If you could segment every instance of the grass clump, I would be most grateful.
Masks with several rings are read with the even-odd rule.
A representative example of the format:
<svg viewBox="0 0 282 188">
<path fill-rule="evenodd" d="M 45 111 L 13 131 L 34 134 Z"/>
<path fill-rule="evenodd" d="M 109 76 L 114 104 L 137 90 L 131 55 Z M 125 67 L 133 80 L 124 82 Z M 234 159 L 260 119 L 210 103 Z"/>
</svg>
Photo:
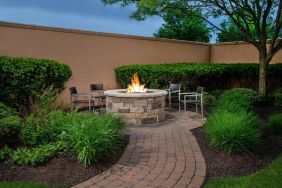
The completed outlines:
<svg viewBox="0 0 282 188">
<path fill-rule="evenodd" d="M 260 142 L 260 138 L 261 134 L 260 132 L 258 119 L 253 114 L 246 111 L 241 111 L 237 113 L 234 113 L 226 111 L 219 111 L 221 112 L 216 112 L 210 116 L 205 126 L 206 127 L 205 132 L 210 136 L 211 140 L 211 144 L 217 147 L 221 148 L 230 152 L 244 152 L 255 151 Z"/>
<path fill-rule="evenodd" d="M 51 143 L 44 145 L 39 146 L 34 148 L 29 149 L 27 148 L 19 148 L 12 153 L 11 154 L 10 156 L 11 160 L 14 164 L 21 165 L 37 165 L 41 164 L 45 162 L 49 159 L 53 157 L 55 155 L 60 151 L 64 150 L 66 147 L 65 143 L 61 142 L 57 142 L 55 143 Z"/>
<path fill-rule="evenodd" d="M 71 147 L 76 158 L 83 164 L 88 165 L 95 161 L 111 159 L 120 151 L 124 143 L 125 135 L 123 130 L 124 128 L 124 124 L 123 120 L 119 117 L 113 115 L 107 114 L 99 116 L 91 115 L 81 115 L 76 113 L 72 113 L 71 120 L 67 122 L 68 127 L 64 135 L 64 139 L 69 146 Z"/>
<path fill-rule="evenodd" d="M 248 89 L 242 88 L 235 88 L 237 89 L 228 90 L 221 94 L 213 109 L 213 113 L 209 116 L 207 121 L 204 126 L 205 131 L 211 140 L 211 144 L 219 148 L 226 150 L 231 153 L 238 152 L 250 152 L 257 151 L 257 147 L 260 143 L 261 133 L 260 124 L 258 119 L 252 112 L 252 105 L 262 100 L 261 99 L 257 92 Z"/>
<path fill-rule="evenodd" d="M 274 115 L 269 118 L 270 128 L 273 133 L 278 134 L 282 134 L 282 114 L 276 114 Z"/>
</svg>

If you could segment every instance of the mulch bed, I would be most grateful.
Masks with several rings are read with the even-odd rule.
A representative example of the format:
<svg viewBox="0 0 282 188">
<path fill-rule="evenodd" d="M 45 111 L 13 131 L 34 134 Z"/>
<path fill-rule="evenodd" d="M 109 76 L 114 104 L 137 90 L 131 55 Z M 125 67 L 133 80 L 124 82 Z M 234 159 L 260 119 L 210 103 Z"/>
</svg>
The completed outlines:
<svg viewBox="0 0 282 188">
<path fill-rule="evenodd" d="M 106 162 L 95 163 L 88 167 L 86 167 L 82 164 L 78 163 L 77 161 L 70 157 L 66 156 L 58 156 L 52 159 L 44 165 L 34 167 L 26 166 L 13 166 L 9 161 L 4 162 L 0 162 L 0 181 L 29 181 L 46 184 L 58 187 L 68 187 L 72 186 L 89 179 L 109 168 L 118 161 L 125 149 L 128 142 L 128 138 L 124 146 L 123 150 L 117 155 L 115 159 L 110 161 Z"/>
<path fill-rule="evenodd" d="M 204 133 L 202 127 L 198 128 L 192 130 L 193 135 L 195 136 L 198 142 L 201 149 L 206 162 L 207 168 L 207 177 L 210 178 L 216 177 L 235 176 L 240 176 L 249 174 L 265 167 L 270 164 L 273 160 L 282 155 L 282 136 L 275 135 L 271 133 L 267 128 L 267 121 L 269 116 L 278 112 L 282 112 L 282 109 L 277 108 L 272 106 L 268 106 L 261 108 L 256 108 L 255 111 L 260 118 L 262 122 L 264 128 L 264 132 L 262 138 L 262 145 L 260 149 L 259 153 L 250 155 L 246 153 L 236 154 L 231 154 L 231 155 L 227 152 L 210 146 L 210 141 Z"/>
</svg>

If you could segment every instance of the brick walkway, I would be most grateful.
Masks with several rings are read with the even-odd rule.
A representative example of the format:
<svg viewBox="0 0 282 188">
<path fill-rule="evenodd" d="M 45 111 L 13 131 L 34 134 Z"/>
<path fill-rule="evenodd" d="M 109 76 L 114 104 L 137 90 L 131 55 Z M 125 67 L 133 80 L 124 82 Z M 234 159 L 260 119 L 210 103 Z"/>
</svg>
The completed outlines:
<svg viewBox="0 0 282 188">
<path fill-rule="evenodd" d="M 127 147 L 119 162 L 103 173 L 73 187 L 77 188 L 122 187 L 134 187 L 138 188 L 151 187 L 174 187 L 179 188 L 184 187 L 199 188 L 204 183 L 206 172 L 206 165 L 200 149 L 196 140 L 190 131 L 190 129 L 198 127 L 202 125 L 203 121 L 200 116 L 192 112 L 181 113 L 170 113 L 176 117 L 170 119 L 165 122 L 158 125 L 129 128 L 130 139 Z"/>
</svg>

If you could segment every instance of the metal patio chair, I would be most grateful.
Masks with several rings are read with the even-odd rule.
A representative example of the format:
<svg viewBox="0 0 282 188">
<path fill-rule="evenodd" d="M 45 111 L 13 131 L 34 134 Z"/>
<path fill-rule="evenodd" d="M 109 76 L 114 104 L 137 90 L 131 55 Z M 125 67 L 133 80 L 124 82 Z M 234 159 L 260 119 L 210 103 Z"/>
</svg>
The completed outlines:
<svg viewBox="0 0 282 188">
<path fill-rule="evenodd" d="M 74 105 L 75 107 L 76 108 L 78 104 L 87 104 L 88 106 L 88 110 L 90 113 L 92 106 L 94 110 L 94 99 L 92 95 L 88 93 L 78 93 L 76 87 L 71 87 L 69 88 L 70 92 L 72 107 L 72 109 Z"/>
<path fill-rule="evenodd" d="M 99 113 L 101 112 L 101 107 L 102 109 L 105 105 L 106 96 L 104 95 L 104 91 L 103 84 L 90 84 L 90 88 L 91 94 L 92 92 L 99 101 L 98 103 Z M 96 95 L 97 93 L 97 97 Z"/>
<path fill-rule="evenodd" d="M 191 103 L 196 104 L 196 112 L 198 112 L 198 105 L 200 105 L 201 109 L 201 114 L 203 118 L 203 95 L 204 87 L 197 86 L 196 92 L 192 92 L 182 93 L 179 94 L 179 112 L 181 109 L 181 103 L 185 104 L 184 105 L 184 111 L 186 111 L 186 107 L 187 103 Z M 181 96 L 183 96 L 183 99 L 181 99 Z"/>
<path fill-rule="evenodd" d="M 167 97 L 169 101 L 169 108 L 171 108 L 171 104 L 172 94 L 178 94 L 178 98 L 181 91 L 181 84 L 172 83 L 170 84 L 168 89 L 165 89 L 168 93 Z"/>
</svg>

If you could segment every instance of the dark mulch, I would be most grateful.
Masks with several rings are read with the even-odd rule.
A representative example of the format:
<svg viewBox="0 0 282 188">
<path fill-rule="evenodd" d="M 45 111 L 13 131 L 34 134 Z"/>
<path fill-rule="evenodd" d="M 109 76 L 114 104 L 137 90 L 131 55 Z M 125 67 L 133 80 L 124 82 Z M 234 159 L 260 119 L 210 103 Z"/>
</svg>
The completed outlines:
<svg viewBox="0 0 282 188">
<path fill-rule="evenodd" d="M 282 154 L 282 136 L 275 135 L 268 130 L 267 125 L 267 121 L 270 115 L 277 113 L 282 112 L 282 109 L 277 108 L 272 106 L 267 106 L 262 108 L 256 108 L 255 111 L 260 118 L 262 122 L 264 129 L 262 139 L 262 146 L 258 149 L 261 151 L 257 154 L 253 154 L 251 155 L 246 153 L 236 154 L 231 154 L 231 155 L 227 152 L 210 146 L 210 141 L 203 132 L 203 128 L 202 127 L 192 130 L 192 132 L 196 138 L 199 144 L 203 154 L 206 161 L 208 178 L 216 177 L 231 176 L 240 176 L 249 174 L 265 167 L 271 163 L 275 159 Z"/>
<path fill-rule="evenodd" d="M 54 186 L 65 187 L 69 187 L 89 179 L 109 168 L 118 161 L 127 145 L 128 139 L 124 146 L 123 150 L 118 154 L 114 160 L 106 162 L 95 163 L 88 167 L 86 167 L 70 157 L 64 156 L 58 156 L 52 159 L 44 165 L 36 166 L 37 167 L 14 166 L 9 162 L 0 162 L 0 181 L 30 181 L 40 183 L 48 184 Z"/>
</svg>

